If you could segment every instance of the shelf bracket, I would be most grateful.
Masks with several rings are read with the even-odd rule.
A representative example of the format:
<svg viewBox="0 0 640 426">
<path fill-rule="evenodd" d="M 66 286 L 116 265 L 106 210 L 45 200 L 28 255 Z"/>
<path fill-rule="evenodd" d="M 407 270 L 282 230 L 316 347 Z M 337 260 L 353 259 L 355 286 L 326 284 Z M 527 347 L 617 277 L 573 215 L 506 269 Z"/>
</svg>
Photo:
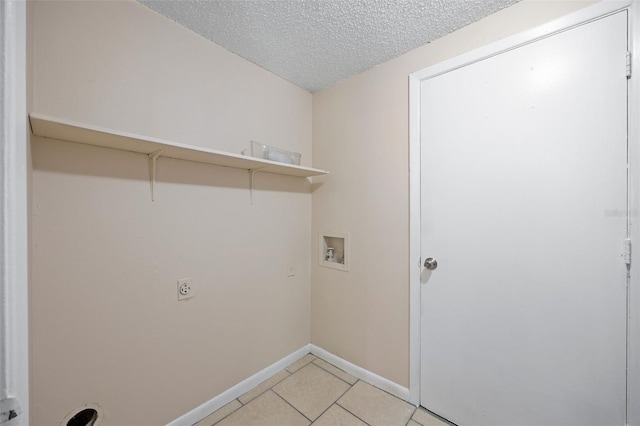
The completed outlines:
<svg viewBox="0 0 640 426">
<path fill-rule="evenodd" d="M 260 168 L 256 169 L 250 169 L 248 170 L 250 174 L 250 200 L 252 206 L 253 204 L 253 196 L 254 178 L 254 174 L 262 169 Z"/>
<path fill-rule="evenodd" d="M 150 185 L 151 195 L 151 202 L 155 201 L 154 196 L 154 188 L 156 181 L 156 161 L 163 151 L 164 150 L 159 150 L 152 153 L 148 154 L 149 160 Z"/>
</svg>

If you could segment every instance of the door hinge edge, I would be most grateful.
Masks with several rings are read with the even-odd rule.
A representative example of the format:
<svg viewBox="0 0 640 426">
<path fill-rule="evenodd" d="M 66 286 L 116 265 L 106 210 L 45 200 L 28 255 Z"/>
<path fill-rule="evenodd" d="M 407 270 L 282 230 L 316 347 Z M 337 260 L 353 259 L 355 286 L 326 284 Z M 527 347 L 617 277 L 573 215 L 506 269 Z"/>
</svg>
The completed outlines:
<svg viewBox="0 0 640 426">
<path fill-rule="evenodd" d="M 628 51 L 626 53 L 626 75 L 627 79 L 630 79 L 632 74 L 632 68 L 631 53 L 632 52 Z"/>
<path fill-rule="evenodd" d="M 631 239 L 627 237 L 624 241 L 623 248 L 623 257 L 625 264 L 630 265 L 631 263 L 631 254 L 632 250 Z"/>
</svg>

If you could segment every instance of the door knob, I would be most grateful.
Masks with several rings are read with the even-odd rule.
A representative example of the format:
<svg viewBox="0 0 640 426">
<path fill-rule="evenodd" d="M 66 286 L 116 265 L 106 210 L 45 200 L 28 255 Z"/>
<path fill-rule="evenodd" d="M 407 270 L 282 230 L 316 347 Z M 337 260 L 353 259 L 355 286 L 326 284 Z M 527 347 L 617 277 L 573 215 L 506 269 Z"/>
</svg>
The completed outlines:
<svg viewBox="0 0 640 426">
<path fill-rule="evenodd" d="M 429 270 L 434 270 L 437 268 L 438 264 L 437 260 L 431 257 L 427 258 L 426 258 L 424 263 L 424 267 Z"/>
</svg>

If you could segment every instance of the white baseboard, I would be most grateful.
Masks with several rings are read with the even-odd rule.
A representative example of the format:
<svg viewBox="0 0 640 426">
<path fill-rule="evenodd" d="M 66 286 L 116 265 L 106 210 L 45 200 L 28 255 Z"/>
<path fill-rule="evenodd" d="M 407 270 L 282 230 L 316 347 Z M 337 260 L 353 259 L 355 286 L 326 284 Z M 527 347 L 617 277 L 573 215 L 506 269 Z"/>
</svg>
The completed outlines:
<svg viewBox="0 0 640 426">
<path fill-rule="evenodd" d="M 387 379 L 349 362 L 323 349 L 311 344 L 307 344 L 303 347 L 262 370 L 171 422 L 166 426 L 190 426 L 203 419 L 217 410 L 260 384 L 307 354 L 310 353 L 339 368 L 355 377 L 406 401 L 410 401 L 410 392 L 408 388 L 399 385 Z"/>
<path fill-rule="evenodd" d="M 323 349 L 311 344 L 310 347 L 310 352 L 314 355 L 341 369 L 346 372 L 357 378 L 389 393 L 403 400 L 410 402 L 410 393 L 409 389 L 387 379 L 349 362 Z"/>
<path fill-rule="evenodd" d="M 167 426 L 190 426 L 203 419 L 217 410 L 245 393 L 271 377 L 299 359 L 311 352 L 311 345 L 308 344 L 303 347 L 262 370 L 192 410 L 176 419 L 170 422 Z"/>
</svg>

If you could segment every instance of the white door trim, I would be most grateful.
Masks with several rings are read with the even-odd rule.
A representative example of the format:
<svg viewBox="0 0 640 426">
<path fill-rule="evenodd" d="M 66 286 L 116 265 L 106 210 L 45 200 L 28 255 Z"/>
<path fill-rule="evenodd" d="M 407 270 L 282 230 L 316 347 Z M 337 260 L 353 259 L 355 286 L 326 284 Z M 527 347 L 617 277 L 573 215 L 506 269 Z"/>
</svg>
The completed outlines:
<svg viewBox="0 0 640 426">
<path fill-rule="evenodd" d="M 17 0 L 3 1 L 0 6 L 0 139 L 0 221 L 1 225 L 0 252 L 0 324 L 0 398 L 0 402 L 4 400 L 3 411 L 13 408 L 13 396 L 20 402 L 19 415 L 4 424 L 9 425 L 29 425 L 28 322 L 28 282 L 27 275 L 28 271 L 27 158 L 26 86 L 26 2 Z"/>
<path fill-rule="evenodd" d="M 640 275 L 637 271 L 640 266 L 640 235 L 637 224 L 640 219 L 640 152 L 640 120 L 636 119 L 640 116 L 640 65 L 640 4 L 636 0 L 629 9 L 630 23 L 630 49 L 632 56 L 632 77 L 629 81 L 629 118 L 628 126 L 630 159 L 629 164 L 630 175 L 629 182 L 629 202 L 631 225 L 631 237 L 636 249 L 632 256 L 632 271 L 630 285 L 628 291 L 628 335 L 627 406 L 627 425 L 640 426 Z"/>
<path fill-rule="evenodd" d="M 640 4 L 634 0 L 604 1 L 576 12 L 544 25 L 504 39 L 419 71 L 412 73 L 409 77 L 409 122 L 410 214 L 409 232 L 410 248 L 410 403 L 420 404 L 420 341 L 421 337 L 420 324 L 421 289 L 420 276 L 422 266 L 420 256 L 420 217 L 420 175 L 421 171 L 420 132 L 421 114 L 420 110 L 421 82 L 441 74 L 508 51 L 624 9 L 628 9 L 630 20 L 630 49 L 632 53 L 632 65 L 635 75 L 629 81 L 629 117 L 636 117 L 640 112 L 640 60 Z M 640 426 L 640 319 L 640 274 L 636 273 L 632 275 L 629 291 L 629 314 L 628 345 L 628 364 L 627 425 Z M 630 170 L 640 171 L 640 121 L 629 119 Z M 631 174 L 630 185 L 630 211 L 640 216 L 640 172 Z M 632 215 L 631 239 L 634 245 L 640 247 L 639 233 L 633 226 L 633 220 L 639 220 Z M 633 264 L 636 268 L 640 267 L 640 249 L 636 249 L 633 254 Z"/>
</svg>

